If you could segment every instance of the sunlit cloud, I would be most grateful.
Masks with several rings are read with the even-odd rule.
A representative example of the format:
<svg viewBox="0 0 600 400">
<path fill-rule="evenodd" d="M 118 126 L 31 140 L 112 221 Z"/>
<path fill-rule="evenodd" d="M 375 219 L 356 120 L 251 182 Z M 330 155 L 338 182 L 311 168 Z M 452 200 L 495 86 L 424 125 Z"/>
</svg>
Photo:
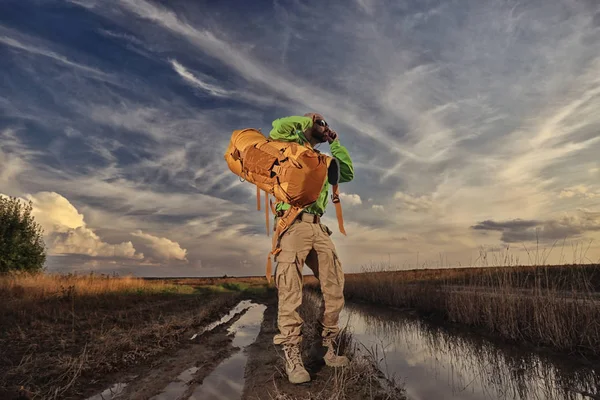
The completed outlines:
<svg viewBox="0 0 600 400">
<path fill-rule="evenodd" d="M 153 251 L 153 255 L 161 260 L 168 261 L 172 259 L 183 261 L 187 261 L 186 256 L 187 250 L 182 248 L 179 244 L 167 238 L 162 238 L 151 235 L 139 230 L 131 234 L 134 236 L 142 239 L 147 242 L 147 244 Z"/>
<path fill-rule="evenodd" d="M 70 202 L 58 193 L 50 192 L 42 192 L 31 195 L 27 195 L 27 200 L 31 201 L 33 206 L 32 214 L 43 229 L 48 244 L 50 255 L 69 255 L 73 254 L 106 257 L 143 259 L 144 255 L 136 251 L 131 242 L 126 242 L 115 244 L 106 243 L 91 229 L 84 223 L 84 218 Z"/>
<path fill-rule="evenodd" d="M 357 194 L 340 193 L 340 199 L 345 202 L 345 203 L 353 206 L 357 206 L 362 204 L 362 200 L 360 196 Z"/>
</svg>

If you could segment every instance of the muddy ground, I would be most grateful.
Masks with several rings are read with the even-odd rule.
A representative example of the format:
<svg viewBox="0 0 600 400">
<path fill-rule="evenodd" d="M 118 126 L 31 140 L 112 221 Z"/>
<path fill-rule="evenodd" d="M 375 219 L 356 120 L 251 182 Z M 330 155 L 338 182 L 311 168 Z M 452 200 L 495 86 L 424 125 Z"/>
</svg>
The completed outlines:
<svg viewBox="0 0 600 400">
<path fill-rule="evenodd" d="M 112 380 L 113 376 L 128 373 L 142 365 L 152 365 L 159 359 L 181 347 L 190 331 L 196 330 L 224 314 L 239 301 L 240 293 L 210 293 L 187 295 L 165 293 L 153 294 L 111 294 L 95 296 L 73 296 L 48 297 L 41 300 L 27 300 L 19 301 L 14 298 L 5 298 L 0 308 L 0 399 L 76 399 L 85 398 L 89 391 L 100 388 Z"/>
<path fill-rule="evenodd" d="M 355 356 L 348 368 L 334 369 L 326 366 L 322 359 L 317 320 L 320 310 L 320 297 L 309 294 L 300 310 L 305 322 L 304 330 L 303 358 L 313 381 L 302 385 L 292 385 L 287 381 L 281 349 L 271 343 L 277 328 L 277 294 L 272 288 L 263 292 L 245 291 L 234 293 L 202 293 L 190 296 L 158 296 L 154 298 L 129 297 L 117 300 L 82 300 L 66 305 L 73 310 L 70 314 L 63 311 L 65 299 L 56 300 L 55 304 L 36 305 L 34 314 L 28 316 L 23 312 L 3 315 L 17 322 L 17 326 L 7 327 L 0 337 L 3 345 L 2 364 L 3 377 L 0 381 L 0 399 L 87 399 L 92 400 L 115 399 L 276 399 L 283 400 L 306 399 L 375 399 L 402 398 L 400 391 L 390 396 L 382 387 L 381 375 L 369 360 Z M 348 352 L 352 353 L 350 337 L 346 335 L 344 342 Z M 34 341 L 26 336 L 25 330 L 38 333 Z"/>
<path fill-rule="evenodd" d="M 277 303 L 275 297 L 268 301 L 260 333 L 257 339 L 247 350 L 249 358 L 246 369 L 245 387 L 241 398 L 245 400 L 266 399 L 321 399 L 325 400 L 344 399 L 404 399 L 402 390 L 389 388 L 384 389 L 383 375 L 372 365 L 372 359 L 361 357 L 353 350 L 351 336 L 345 334 L 343 351 L 350 356 L 351 364 L 346 368 L 333 368 L 326 366 L 322 358 L 324 350 L 320 345 L 319 331 L 317 319 L 321 309 L 319 296 L 309 292 L 305 296 L 300 312 L 305 324 L 303 328 L 304 339 L 302 349 L 304 364 L 311 377 L 311 382 L 299 385 L 290 384 L 286 377 L 282 350 L 271 342 L 277 330 Z"/>
<path fill-rule="evenodd" d="M 403 398 L 398 391 L 394 396 L 383 390 L 378 379 L 378 372 L 366 361 L 353 360 L 350 367 L 343 369 L 328 368 L 321 359 L 323 352 L 319 350 L 315 326 L 318 305 L 309 300 L 303 305 L 302 314 L 306 322 L 307 338 L 303 347 L 303 356 L 312 381 L 302 385 L 293 385 L 289 383 L 284 371 L 283 356 L 280 349 L 271 342 L 277 328 L 276 310 L 278 302 L 272 292 L 270 296 L 245 296 L 251 299 L 242 301 L 239 311 L 233 310 L 228 315 L 233 317 L 209 331 L 195 336 L 193 331 L 186 332 L 189 339 L 182 341 L 180 348 L 161 357 L 149 364 L 112 374 L 113 383 L 107 386 L 117 390 L 112 394 L 107 390 L 101 397 L 98 390 L 89 390 L 86 397 L 94 400 L 109 399 L 153 399 L 162 400 L 189 399 L 278 399 L 282 400 L 309 399 L 380 399 Z M 255 337 L 247 328 L 255 324 Z M 112 385 L 125 382 L 126 386 Z"/>
</svg>

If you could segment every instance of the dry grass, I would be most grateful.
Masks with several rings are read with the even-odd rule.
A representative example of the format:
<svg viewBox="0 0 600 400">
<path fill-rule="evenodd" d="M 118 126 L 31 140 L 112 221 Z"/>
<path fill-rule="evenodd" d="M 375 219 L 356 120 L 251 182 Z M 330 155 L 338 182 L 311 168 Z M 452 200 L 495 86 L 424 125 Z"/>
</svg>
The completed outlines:
<svg viewBox="0 0 600 400">
<path fill-rule="evenodd" d="M 0 277 L 0 358 L 0 398 L 14 398 L 20 392 L 25 398 L 64 399 L 81 397 L 81 391 L 109 374 L 151 359 L 165 351 L 178 345 L 184 335 L 230 308 L 238 299 L 239 293 L 205 293 L 201 296 L 196 295 L 193 288 L 159 281 L 149 281 L 129 277 L 40 275 L 12 275 Z"/>
<path fill-rule="evenodd" d="M 451 322 L 481 329 L 514 342 L 524 342 L 537 346 L 544 346 L 561 352 L 600 356 L 600 298 L 598 294 L 599 265 L 583 265 L 579 266 L 560 266 L 445 269 L 416 271 L 378 271 L 346 275 L 345 295 L 347 299 L 394 307 L 415 309 L 426 315 L 435 316 Z M 315 286 L 315 280 L 310 278 L 305 281 L 310 286 Z"/>
<path fill-rule="evenodd" d="M 225 284 L 244 284 L 252 286 L 262 286 L 267 284 L 267 279 L 263 276 L 232 277 L 225 276 L 219 277 L 206 277 L 172 278 L 164 278 L 159 280 L 176 284 L 182 284 L 194 286 L 217 286 Z M 146 278 L 147 280 L 151 281 L 155 278 Z"/>
<path fill-rule="evenodd" d="M 153 281 L 129 276 L 123 277 L 113 277 L 106 275 L 76 275 L 14 273 L 12 274 L 0 275 L 0 298 L 16 301 L 45 299 L 49 297 L 64 296 L 67 292 L 76 296 L 95 295 L 111 293 L 124 293 L 128 292 L 147 293 L 167 292 L 176 293 L 193 293 L 193 288 L 172 283 L 168 283 L 163 280 L 157 280 Z"/>
</svg>

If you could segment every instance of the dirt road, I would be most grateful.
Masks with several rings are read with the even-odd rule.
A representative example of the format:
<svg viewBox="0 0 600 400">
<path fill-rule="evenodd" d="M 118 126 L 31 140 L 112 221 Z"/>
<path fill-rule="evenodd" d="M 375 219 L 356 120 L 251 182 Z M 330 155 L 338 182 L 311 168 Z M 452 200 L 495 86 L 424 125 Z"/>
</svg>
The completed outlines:
<svg viewBox="0 0 600 400">
<path fill-rule="evenodd" d="M 381 374 L 363 357 L 355 357 L 348 368 L 333 369 L 326 366 L 320 357 L 315 326 L 319 306 L 314 299 L 305 300 L 301 312 L 305 320 L 306 339 L 303 348 L 303 355 L 312 380 L 309 384 L 293 385 L 287 381 L 281 350 L 272 344 L 272 338 L 276 330 L 276 297 L 271 296 L 260 299 L 243 300 L 226 315 L 198 332 L 190 332 L 187 341 L 177 350 L 145 366 L 126 373 L 115 374 L 113 383 L 101 393 L 91 393 L 87 400 L 118 399 L 157 399 L 164 400 L 187 399 L 195 400 L 272 399 L 290 400 L 297 399 L 382 399 L 403 398 L 400 392 L 390 395 L 381 386 Z"/>
</svg>

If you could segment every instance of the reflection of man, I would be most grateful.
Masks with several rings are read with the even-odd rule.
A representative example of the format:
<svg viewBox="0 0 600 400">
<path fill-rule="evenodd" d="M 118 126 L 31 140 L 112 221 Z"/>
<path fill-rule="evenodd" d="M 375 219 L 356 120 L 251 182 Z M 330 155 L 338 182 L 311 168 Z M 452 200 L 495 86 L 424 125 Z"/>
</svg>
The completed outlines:
<svg viewBox="0 0 600 400">
<path fill-rule="evenodd" d="M 324 359 L 327 365 L 335 367 L 345 366 L 349 361 L 347 357 L 336 355 L 334 348 L 339 331 L 338 322 L 340 313 L 344 304 L 343 290 L 344 284 L 344 274 L 334 245 L 330 238 L 332 231 L 319 220 L 325 211 L 330 184 L 327 179 L 317 201 L 303 210 L 296 220 L 282 236 L 280 242 L 281 251 L 276 257 L 277 264 L 275 278 L 279 298 L 278 313 L 278 322 L 279 334 L 275 335 L 273 342 L 277 345 L 282 345 L 286 360 L 286 370 L 290 383 L 301 383 L 310 381 L 310 377 L 303 364 L 300 351 L 302 320 L 297 311 L 302 301 L 302 288 L 303 284 L 302 271 L 305 262 L 320 282 L 325 308 L 321 321 L 322 329 L 322 344 L 327 350 Z M 320 143 L 329 142 L 332 155 L 339 161 L 340 178 L 339 182 L 350 182 L 354 176 L 352 161 L 346 148 L 341 145 L 337 133 L 330 129 L 322 115 L 310 113 L 303 116 L 292 116 L 275 120 L 270 135 L 271 140 L 293 141 L 311 148 Z M 276 208 L 279 214 L 291 206 L 287 204 L 279 203 Z"/>
</svg>

